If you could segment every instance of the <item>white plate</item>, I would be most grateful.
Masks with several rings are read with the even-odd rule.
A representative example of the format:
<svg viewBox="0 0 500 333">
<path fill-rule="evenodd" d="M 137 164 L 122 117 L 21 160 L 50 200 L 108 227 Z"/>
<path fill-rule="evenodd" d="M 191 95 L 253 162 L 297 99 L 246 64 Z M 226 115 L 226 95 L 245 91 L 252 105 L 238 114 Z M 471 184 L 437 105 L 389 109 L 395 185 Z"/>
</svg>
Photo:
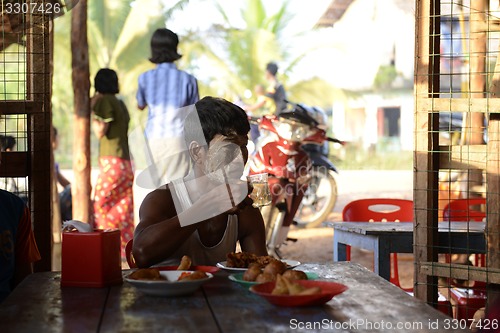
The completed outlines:
<svg viewBox="0 0 500 333">
<path fill-rule="evenodd" d="M 138 280 L 125 277 L 125 280 L 132 285 L 145 294 L 156 296 L 174 296 L 187 295 L 193 293 L 201 287 L 201 285 L 213 278 L 212 273 L 206 273 L 208 277 L 203 279 L 183 281 L 176 281 L 183 272 L 194 272 L 192 271 L 176 271 L 160 271 L 160 274 L 166 278 L 166 280 Z"/>
<path fill-rule="evenodd" d="M 248 270 L 246 269 L 248 268 L 243 268 L 227 267 L 227 261 L 223 261 L 218 263 L 217 262 L 216 266 L 222 269 L 229 271 L 236 272 L 240 272 Z M 281 261 L 287 264 L 287 268 L 293 268 L 299 266 L 301 263 L 299 261 L 287 259 L 281 259 Z"/>
</svg>

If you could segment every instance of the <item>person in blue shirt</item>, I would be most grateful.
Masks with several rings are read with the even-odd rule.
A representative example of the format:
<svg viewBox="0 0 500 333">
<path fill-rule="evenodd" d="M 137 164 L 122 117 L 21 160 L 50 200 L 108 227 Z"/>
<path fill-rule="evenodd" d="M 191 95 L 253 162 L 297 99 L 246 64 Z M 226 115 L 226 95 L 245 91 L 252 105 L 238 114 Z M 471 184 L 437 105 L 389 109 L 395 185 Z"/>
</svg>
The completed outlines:
<svg viewBox="0 0 500 333">
<path fill-rule="evenodd" d="M 183 138 L 184 119 L 187 113 L 185 107 L 195 104 L 199 99 L 198 85 L 195 77 L 187 72 L 178 69 L 174 62 L 182 57 L 177 51 L 179 40 L 177 34 L 166 28 L 159 28 L 153 34 L 151 40 L 151 56 L 149 60 L 157 66 L 153 69 L 140 74 L 138 81 L 138 90 L 136 95 L 137 105 L 140 110 L 148 109 L 148 118 L 144 134 L 147 142 L 147 152 L 149 156 L 149 163 L 153 163 L 157 166 L 152 185 L 155 188 L 167 180 L 182 177 L 188 168 L 189 159 Z"/>
</svg>

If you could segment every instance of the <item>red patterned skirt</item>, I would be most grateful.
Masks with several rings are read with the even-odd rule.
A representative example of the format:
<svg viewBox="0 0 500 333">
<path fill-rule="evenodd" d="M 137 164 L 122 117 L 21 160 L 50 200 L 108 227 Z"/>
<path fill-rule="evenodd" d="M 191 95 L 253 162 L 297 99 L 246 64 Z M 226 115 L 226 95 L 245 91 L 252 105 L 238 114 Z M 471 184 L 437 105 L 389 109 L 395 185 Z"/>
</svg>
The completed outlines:
<svg viewBox="0 0 500 333">
<path fill-rule="evenodd" d="M 100 172 L 97 181 L 94 194 L 94 219 L 96 227 L 102 229 L 111 229 L 116 228 L 121 231 L 121 251 L 123 260 L 125 257 L 125 247 L 128 241 L 133 238 L 134 228 L 133 186 L 134 176 L 132 168 L 131 161 L 111 156 L 99 157 Z"/>
</svg>

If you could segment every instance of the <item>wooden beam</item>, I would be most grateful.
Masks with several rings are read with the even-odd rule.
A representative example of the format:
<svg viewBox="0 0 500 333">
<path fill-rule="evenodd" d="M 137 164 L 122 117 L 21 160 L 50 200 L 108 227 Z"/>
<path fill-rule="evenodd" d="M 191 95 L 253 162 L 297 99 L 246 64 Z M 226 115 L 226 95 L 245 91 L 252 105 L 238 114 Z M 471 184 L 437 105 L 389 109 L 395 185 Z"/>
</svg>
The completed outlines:
<svg viewBox="0 0 500 333">
<path fill-rule="evenodd" d="M 42 112 L 42 104 L 38 102 L 28 101 L 0 101 L 0 114 L 5 115 L 12 115 L 33 114 Z"/>
<path fill-rule="evenodd" d="M 29 153 L 25 152 L 2 152 L 2 160 L 0 166 L 0 177 L 25 177 L 30 176 L 29 159 Z"/>
<path fill-rule="evenodd" d="M 500 269 L 481 267 L 459 264 L 454 264 L 435 262 L 420 262 L 420 271 L 425 274 L 432 276 L 436 276 L 457 279 L 475 281 L 480 281 L 490 283 L 500 284 Z"/>
<path fill-rule="evenodd" d="M 417 112 L 435 112 L 439 111 L 444 112 L 474 112 L 485 113 L 500 111 L 500 99 L 482 98 L 478 97 L 472 98 L 438 98 L 436 95 L 436 98 L 430 98 L 420 97 L 417 104 Z"/>
</svg>

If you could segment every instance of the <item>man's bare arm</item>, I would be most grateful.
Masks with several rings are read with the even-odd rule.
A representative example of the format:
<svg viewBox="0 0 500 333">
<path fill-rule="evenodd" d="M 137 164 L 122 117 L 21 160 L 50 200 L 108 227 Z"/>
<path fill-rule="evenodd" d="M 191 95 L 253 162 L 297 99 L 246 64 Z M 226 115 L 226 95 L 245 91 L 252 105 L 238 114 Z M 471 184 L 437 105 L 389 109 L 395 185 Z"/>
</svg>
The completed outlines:
<svg viewBox="0 0 500 333">
<path fill-rule="evenodd" d="M 139 211 L 140 221 L 135 231 L 134 238 L 133 254 L 138 267 L 148 267 L 162 261 L 172 255 L 181 245 L 196 229 L 196 224 L 185 227 L 180 226 L 173 202 L 168 190 L 162 189 L 158 189 L 147 195 L 142 204 Z"/>
<path fill-rule="evenodd" d="M 95 119 L 93 119 L 92 122 L 92 126 L 94 133 L 98 139 L 100 139 L 105 136 L 109 128 L 109 123 L 105 122 Z"/>
<path fill-rule="evenodd" d="M 265 225 L 261 214 L 258 209 L 248 205 L 241 210 L 238 215 L 239 229 L 239 239 L 242 251 L 253 253 L 260 256 L 268 255 L 266 246 L 265 233 Z"/>
</svg>

